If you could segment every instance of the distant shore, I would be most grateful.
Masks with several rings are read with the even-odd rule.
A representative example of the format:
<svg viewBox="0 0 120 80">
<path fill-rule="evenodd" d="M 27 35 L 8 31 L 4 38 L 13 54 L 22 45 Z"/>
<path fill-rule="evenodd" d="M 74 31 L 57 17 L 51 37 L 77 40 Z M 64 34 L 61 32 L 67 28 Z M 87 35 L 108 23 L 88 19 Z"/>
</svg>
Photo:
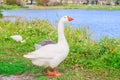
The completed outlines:
<svg viewBox="0 0 120 80">
<path fill-rule="evenodd" d="M 62 4 L 64 5 L 52 6 L 42 6 L 38 5 L 40 6 L 34 5 L 27 5 L 23 7 L 22 6 L 10 5 L 0 5 L 0 11 L 1 9 L 6 10 L 10 10 L 23 9 L 27 9 L 25 8 L 30 9 L 75 9 L 88 10 L 120 10 L 120 6 L 118 4 L 118 6 L 104 5 L 88 5 L 74 4 Z"/>
<path fill-rule="evenodd" d="M 76 9 L 89 10 L 120 10 L 120 6 L 116 6 L 104 5 L 88 5 L 74 4 L 62 4 L 64 5 L 54 6 L 41 6 L 33 5 L 28 8 L 31 9 Z"/>
</svg>

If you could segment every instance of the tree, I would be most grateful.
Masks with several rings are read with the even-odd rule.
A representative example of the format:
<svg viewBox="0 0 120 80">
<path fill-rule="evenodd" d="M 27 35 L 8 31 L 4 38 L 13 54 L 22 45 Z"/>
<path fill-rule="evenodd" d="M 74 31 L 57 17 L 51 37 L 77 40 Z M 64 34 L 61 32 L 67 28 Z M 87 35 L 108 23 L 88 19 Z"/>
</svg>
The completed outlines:
<svg viewBox="0 0 120 80">
<path fill-rule="evenodd" d="M 115 4 L 118 5 L 120 5 L 120 0 L 116 0 Z"/>
<path fill-rule="evenodd" d="M 31 4 L 33 4 L 33 0 L 31 0 Z"/>
</svg>

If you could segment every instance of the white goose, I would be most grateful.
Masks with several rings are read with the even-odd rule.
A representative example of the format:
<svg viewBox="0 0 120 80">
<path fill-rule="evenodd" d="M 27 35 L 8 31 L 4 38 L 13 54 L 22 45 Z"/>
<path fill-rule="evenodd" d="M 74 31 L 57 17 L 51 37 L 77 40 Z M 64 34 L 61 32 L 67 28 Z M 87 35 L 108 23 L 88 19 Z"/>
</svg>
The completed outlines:
<svg viewBox="0 0 120 80">
<path fill-rule="evenodd" d="M 68 16 L 65 16 L 61 18 L 58 24 L 58 43 L 54 44 L 48 44 L 43 46 L 36 50 L 32 52 L 27 54 L 28 55 L 24 55 L 25 58 L 29 58 L 32 62 L 33 64 L 39 66 L 43 66 L 47 68 L 47 74 L 50 76 L 61 76 L 60 72 L 58 75 L 56 72 L 56 68 L 67 56 L 69 51 L 69 47 L 64 34 L 64 24 L 68 22 L 73 20 L 74 19 Z M 53 72 L 51 72 L 49 71 L 49 67 L 54 68 Z"/>
</svg>

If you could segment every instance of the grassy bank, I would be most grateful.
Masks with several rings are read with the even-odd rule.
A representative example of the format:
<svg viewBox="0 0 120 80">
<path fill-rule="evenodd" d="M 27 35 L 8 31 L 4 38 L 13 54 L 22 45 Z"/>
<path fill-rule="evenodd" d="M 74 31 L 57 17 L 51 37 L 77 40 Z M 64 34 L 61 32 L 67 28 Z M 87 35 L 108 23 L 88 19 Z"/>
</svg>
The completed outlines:
<svg viewBox="0 0 120 80">
<path fill-rule="evenodd" d="M 64 5 L 52 6 L 38 6 L 34 5 L 29 7 L 29 9 L 77 9 L 90 10 L 120 10 L 120 6 L 119 5 L 117 6 L 103 5 L 88 5 L 74 4 L 62 4 Z M 23 7 L 15 5 L 0 5 L 0 9 L 9 10 L 22 9 L 23 9 Z"/>
<path fill-rule="evenodd" d="M 1 12 L 4 10 L 12 10 L 23 9 L 23 7 L 15 5 L 9 5 L 1 4 L 0 7 L 0 18 L 4 17 L 3 16 L 3 14 Z"/>
<path fill-rule="evenodd" d="M 62 4 L 64 5 L 56 6 L 31 6 L 30 9 L 77 9 L 90 10 L 120 10 L 120 6 L 116 6 L 104 5 L 88 5 L 74 4 Z"/>
<path fill-rule="evenodd" d="M 19 9 L 23 9 L 23 7 L 15 5 L 8 5 L 2 4 L 4 5 L 0 5 L 0 11 L 1 9 L 4 10 L 14 10 Z"/>
<path fill-rule="evenodd" d="M 58 72 L 62 73 L 64 75 L 61 77 L 47 77 L 45 72 L 45 68 L 43 67 L 39 67 L 32 65 L 32 64 L 29 60 L 22 57 L 23 55 L 28 53 L 29 52 L 34 51 L 34 44 L 46 40 L 53 40 L 57 42 L 57 30 L 52 27 L 47 21 L 43 21 L 37 20 L 36 21 L 30 22 L 25 21 L 23 22 L 15 21 L 17 22 L 4 21 L 0 21 L 0 69 L 0 74 L 5 75 L 10 75 L 14 74 L 16 75 L 21 74 L 33 76 L 37 79 L 41 79 L 60 80 L 119 80 L 120 78 L 120 40 L 118 39 L 111 39 L 107 38 L 107 37 L 102 39 L 98 42 L 94 41 L 90 38 L 92 36 L 91 35 L 87 33 L 87 28 L 75 29 L 73 30 L 72 28 L 68 27 L 65 28 L 65 33 L 70 48 L 70 52 L 68 56 L 58 67 Z M 24 37 L 22 38 L 26 40 L 26 43 L 18 43 L 11 39 L 10 38 L 11 35 L 16 35 L 16 33 Z"/>
</svg>

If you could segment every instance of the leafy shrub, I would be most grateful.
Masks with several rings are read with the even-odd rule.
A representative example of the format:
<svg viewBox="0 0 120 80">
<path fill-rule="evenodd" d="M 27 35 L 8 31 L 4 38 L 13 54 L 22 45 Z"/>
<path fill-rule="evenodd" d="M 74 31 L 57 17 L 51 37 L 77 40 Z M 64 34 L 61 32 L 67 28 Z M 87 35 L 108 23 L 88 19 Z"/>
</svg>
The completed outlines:
<svg viewBox="0 0 120 80">
<path fill-rule="evenodd" d="M 22 6 L 12 5 L 0 5 L 0 9 L 3 10 L 9 10 L 18 9 L 22 9 L 23 7 Z"/>
<path fill-rule="evenodd" d="M 42 5 L 47 6 L 47 2 L 48 4 L 49 0 L 36 0 L 37 4 L 38 5 Z"/>
<path fill-rule="evenodd" d="M 37 5 L 42 5 L 44 1 L 45 0 L 36 0 Z"/>
<path fill-rule="evenodd" d="M 0 12 L 0 18 L 4 17 L 3 16 L 2 12 L 1 14 Z"/>
<path fill-rule="evenodd" d="M 4 0 L 6 4 L 11 5 L 18 5 L 20 1 L 18 0 Z"/>
</svg>

